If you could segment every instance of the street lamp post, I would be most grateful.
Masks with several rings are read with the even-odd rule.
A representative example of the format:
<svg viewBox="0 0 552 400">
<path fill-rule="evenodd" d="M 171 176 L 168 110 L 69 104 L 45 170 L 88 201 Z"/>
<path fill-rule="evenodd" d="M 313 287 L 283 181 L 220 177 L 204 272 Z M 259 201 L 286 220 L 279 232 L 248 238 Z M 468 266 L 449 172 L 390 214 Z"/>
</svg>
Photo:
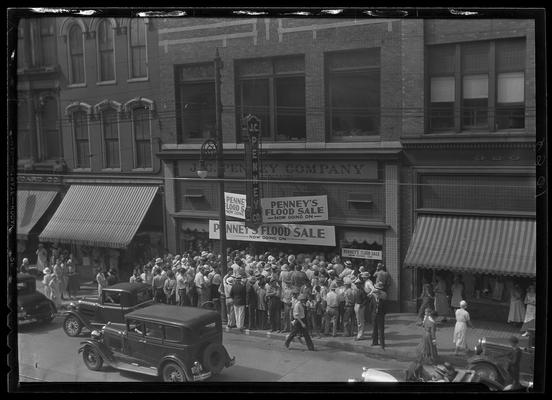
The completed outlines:
<svg viewBox="0 0 552 400">
<path fill-rule="evenodd" d="M 223 279 L 226 274 L 228 261 L 227 257 L 226 232 L 225 200 L 224 189 L 224 162 L 223 141 L 221 121 L 222 106 L 220 89 L 221 81 L 220 73 L 221 65 L 221 60 L 217 49 L 214 61 L 215 77 L 215 96 L 216 134 L 215 139 L 208 139 L 203 143 L 201 148 L 200 163 L 197 173 L 199 177 L 203 179 L 207 176 L 207 171 L 205 167 L 205 159 L 216 159 L 217 176 L 219 187 L 219 230 L 220 234 L 219 239 L 220 243 L 221 265 L 221 274 Z M 222 322 L 226 324 L 225 297 L 223 292 L 221 298 L 221 310 Z"/>
</svg>

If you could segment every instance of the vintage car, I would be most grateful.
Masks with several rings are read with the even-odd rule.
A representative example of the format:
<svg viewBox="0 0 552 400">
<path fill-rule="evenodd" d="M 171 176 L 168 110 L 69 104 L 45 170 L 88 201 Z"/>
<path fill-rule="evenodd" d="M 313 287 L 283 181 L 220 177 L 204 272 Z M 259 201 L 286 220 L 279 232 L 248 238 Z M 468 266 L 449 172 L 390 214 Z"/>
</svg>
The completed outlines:
<svg viewBox="0 0 552 400">
<path fill-rule="evenodd" d="M 68 336 L 78 336 L 84 327 L 90 331 L 103 326 L 108 322 L 123 322 L 125 314 L 132 311 L 149 305 L 153 303 L 152 286 L 144 283 L 119 283 L 103 289 L 100 297 L 86 298 L 82 299 L 77 302 L 69 304 L 68 310 L 63 323 L 63 329 Z"/>
<path fill-rule="evenodd" d="M 506 359 L 510 350 L 510 346 L 505 339 L 492 339 L 484 337 L 480 339 L 475 347 L 475 355 L 468 359 L 468 368 L 475 370 L 478 375 L 497 381 L 504 385 L 508 385 L 512 380 L 507 370 Z M 531 343 L 520 340 L 521 355 L 520 368 L 520 381 L 521 385 L 527 388 L 532 387 L 534 370 L 534 347 Z"/>
<path fill-rule="evenodd" d="M 155 304 L 126 314 L 124 323 L 108 323 L 99 331 L 94 329 L 90 339 L 82 342 L 78 353 L 83 353 L 83 361 L 90 370 L 98 371 L 106 364 L 117 369 L 155 376 L 166 382 L 190 382 L 201 381 L 220 373 L 224 367 L 229 367 L 234 364 L 236 358 L 231 358 L 222 343 L 222 329 L 220 313 L 198 308 L 159 304 Z"/>
<path fill-rule="evenodd" d="M 26 323 L 39 321 L 42 322 L 49 322 L 53 320 L 57 312 L 55 304 L 43 294 L 36 290 L 36 281 L 35 277 L 29 274 L 19 273 L 21 274 L 17 274 L 17 307 L 18 325 L 26 324 Z"/>
</svg>

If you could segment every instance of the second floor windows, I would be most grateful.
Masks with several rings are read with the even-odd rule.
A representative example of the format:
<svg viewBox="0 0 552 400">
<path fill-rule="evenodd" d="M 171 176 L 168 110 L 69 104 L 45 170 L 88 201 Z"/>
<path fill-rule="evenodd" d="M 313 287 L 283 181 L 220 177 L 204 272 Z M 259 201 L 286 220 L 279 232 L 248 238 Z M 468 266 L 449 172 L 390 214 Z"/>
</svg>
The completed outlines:
<svg viewBox="0 0 552 400">
<path fill-rule="evenodd" d="M 108 21 L 104 20 L 98 26 L 97 36 L 98 50 L 98 56 L 99 78 L 100 81 L 111 81 L 115 80 L 114 49 L 114 40 L 113 29 Z"/>
<path fill-rule="evenodd" d="M 260 118 L 262 135 L 264 140 L 275 141 L 288 141 L 305 140 L 306 134 L 304 56 L 287 56 L 278 58 L 266 59 L 244 60 L 237 63 L 237 70 L 238 80 L 236 89 L 238 138 L 246 139 L 241 137 L 241 119 L 251 113 Z"/>
<path fill-rule="evenodd" d="M 76 23 L 69 29 L 69 43 L 68 47 L 69 55 L 69 78 L 70 84 L 81 84 L 85 83 L 84 60 L 84 50 L 83 33 L 80 27 Z"/>
<path fill-rule="evenodd" d="M 146 41 L 147 35 L 147 26 L 144 18 L 133 18 L 130 23 L 129 36 L 129 46 L 130 78 L 146 78 L 148 74 L 147 71 Z"/>
<path fill-rule="evenodd" d="M 90 168 L 90 148 L 88 126 L 88 114 L 83 110 L 79 110 L 72 112 L 71 117 L 74 141 L 75 145 L 75 168 Z"/>
<path fill-rule="evenodd" d="M 120 168 L 119 130 L 118 112 L 112 108 L 108 108 L 103 110 L 100 117 L 103 137 L 104 161 L 105 168 Z"/>
<path fill-rule="evenodd" d="M 135 168 L 152 168 L 152 150 L 151 137 L 150 114 L 150 110 L 143 106 L 138 106 L 133 108 L 131 112 L 132 118 L 132 127 L 134 139 L 135 155 Z"/>
<path fill-rule="evenodd" d="M 429 48 L 428 55 L 429 89 L 429 99 L 428 122 L 430 131 L 497 130 L 524 128 L 525 100 L 525 39 L 509 39 L 507 40 L 478 42 L 436 46 Z"/>
</svg>

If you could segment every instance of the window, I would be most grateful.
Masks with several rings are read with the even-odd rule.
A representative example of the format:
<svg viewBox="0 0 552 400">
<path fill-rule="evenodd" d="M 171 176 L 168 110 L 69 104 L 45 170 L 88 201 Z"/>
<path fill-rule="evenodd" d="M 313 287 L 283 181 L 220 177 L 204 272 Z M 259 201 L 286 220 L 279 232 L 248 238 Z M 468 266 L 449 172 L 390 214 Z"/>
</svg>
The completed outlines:
<svg viewBox="0 0 552 400">
<path fill-rule="evenodd" d="M 247 138 L 241 137 L 241 124 L 242 118 L 250 114 L 257 116 L 261 121 L 261 133 L 263 139 L 277 141 L 290 141 L 305 140 L 306 134 L 304 56 L 286 56 L 281 58 L 246 60 L 240 61 L 237 65 L 238 76 L 237 91 L 237 124 L 239 131 L 238 137 L 243 141 Z"/>
<path fill-rule="evenodd" d="M 207 64 L 199 64 L 183 66 L 177 68 L 178 83 L 177 100 L 179 116 L 179 141 L 199 139 L 203 140 L 215 136 L 216 123 L 214 69 L 213 63 Z"/>
<path fill-rule="evenodd" d="M 144 335 L 146 331 L 145 324 L 143 321 L 139 321 L 131 319 L 127 319 L 127 328 L 128 332 L 131 332 L 142 336 Z"/>
<path fill-rule="evenodd" d="M 69 79 L 71 84 L 79 84 L 85 82 L 84 63 L 84 53 L 83 34 L 81 28 L 75 24 L 70 28 L 69 33 Z"/>
<path fill-rule="evenodd" d="M 22 68 L 26 66 L 27 57 L 26 52 L 26 39 L 25 34 L 26 20 L 20 19 L 18 26 L 18 32 L 17 51 L 16 56 L 17 54 L 17 67 L 18 69 Z"/>
<path fill-rule="evenodd" d="M 53 66 L 57 64 L 56 57 L 56 49 L 55 44 L 56 40 L 55 33 L 55 19 L 50 17 L 46 17 L 38 19 L 38 31 L 39 42 L 37 48 L 37 52 L 38 58 L 35 63 L 38 66 Z"/>
<path fill-rule="evenodd" d="M 520 129 L 524 127 L 525 39 L 509 39 L 503 40 L 433 46 L 428 49 L 429 95 L 428 120 L 429 130 L 433 132 L 443 131 Z"/>
<path fill-rule="evenodd" d="M 120 168 L 119 141 L 118 120 L 117 111 L 111 108 L 108 108 L 101 112 L 101 122 L 104 144 L 104 152 L 105 168 Z"/>
<path fill-rule="evenodd" d="M 31 132 L 27 99 L 23 98 L 18 100 L 17 107 L 17 135 L 18 155 L 19 159 L 28 159 L 32 157 L 31 140 Z"/>
<path fill-rule="evenodd" d="M 121 293 L 112 291 L 102 291 L 103 303 L 103 304 L 108 305 L 120 305 L 121 303 Z"/>
<path fill-rule="evenodd" d="M 61 157 L 59 128 L 58 121 L 58 114 L 59 116 L 57 101 L 55 98 L 48 96 L 40 99 L 41 103 L 40 120 L 40 134 L 39 141 L 41 150 L 42 160 L 48 160 L 58 159 Z"/>
<path fill-rule="evenodd" d="M 152 168 L 152 151 L 151 142 L 150 119 L 150 111 L 145 107 L 141 106 L 132 109 L 132 124 L 135 146 L 135 168 Z"/>
<path fill-rule="evenodd" d="M 380 115 L 380 54 L 379 49 L 368 49 L 343 52 L 329 53 L 326 58 L 327 92 L 326 96 L 327 110 L 327 124 L 331 138 L 335 139 L 379 135 Z"/>
<path fill-rule="evenodd" d="M 130 29 L 129 40 L 130 52 L 129 56 L 130 62 L 130 78 L 142 78 L 147 77 L 147 68 L 146 45 L 146 26 L 145 19 L 141 18 L 132 18 L 130 24 Z"/>
<path fill-rule="evenodd" d="M 180 341 L 182 336 L 181 331 L 182 330 L 178 327 L 168 326 L 166 325 L 164 326 L 165 330 L 165 339 L 169 341 L 173 341 L 176 342 Z"/>
<path fill-rule="evenodd" d="M 90 151 L 89 146 L 88 123 L 88 116 L 86 112 L 82 110 L 79 110 L 72 113 L 72 124 L 75 143 L 76 155 L 76 162 L 75 164 L 76 168 L 90 168 Z"/>
<path fill-rule="evenodd" d="M 99 57 L 98 55 L 99 71 L 99 81 L 111 81 L 115 80 L 114 63 L 114 40 L 113 29 L 108 21 L 104 20 L 98 25 L 97 34 Z"/>
<path fill-rule="evenodd" d="M 163 325 L 155 323 L 147 322 L 146 323 L 146 336 L 149 337 L 159 339 L 163 339 Z"/>
</svg>

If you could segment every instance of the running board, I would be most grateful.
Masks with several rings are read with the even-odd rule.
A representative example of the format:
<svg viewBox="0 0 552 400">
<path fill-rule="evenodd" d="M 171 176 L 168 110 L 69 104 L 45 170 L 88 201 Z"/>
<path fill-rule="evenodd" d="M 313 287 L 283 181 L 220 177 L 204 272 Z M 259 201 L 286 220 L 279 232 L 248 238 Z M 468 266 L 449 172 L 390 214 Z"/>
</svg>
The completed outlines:
<svg viewBox="0 0 552 400">
<path fill-rule="evenodd" d="M 157 368 L 153 367 L 147 367 L 141 366 L 136 363 L 114 362 L 110 362 L 111 366 L 117 369 L 138 373 L 144 374 L 152 376 L 157 376 L 158 372 Z"/>
</svg>

